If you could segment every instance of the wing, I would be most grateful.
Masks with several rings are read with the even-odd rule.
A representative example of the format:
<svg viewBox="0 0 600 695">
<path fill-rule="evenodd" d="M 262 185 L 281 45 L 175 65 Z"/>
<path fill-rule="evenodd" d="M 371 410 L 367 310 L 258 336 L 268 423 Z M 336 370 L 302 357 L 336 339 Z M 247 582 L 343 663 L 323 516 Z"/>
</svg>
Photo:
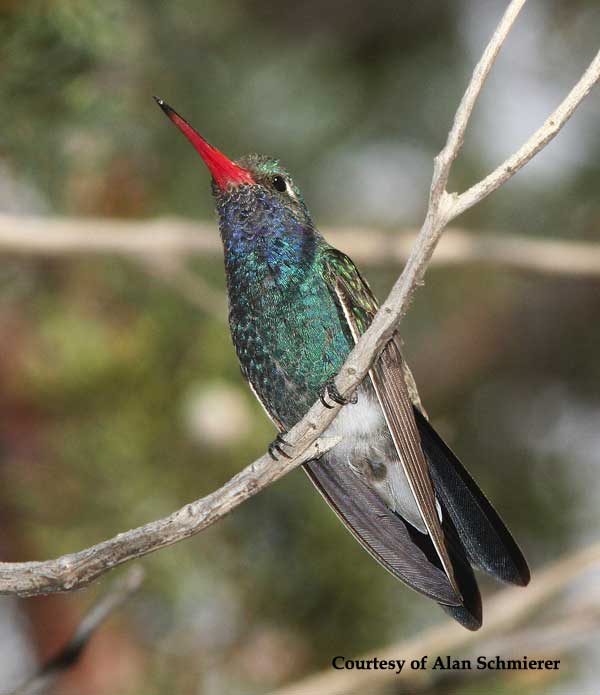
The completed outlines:
<svg viewBox="0 0 600 695">
<path fill-rule="evenodd" d="M 405 379 L 399 337 L 395 335 L 386 346 L 370 371 L 369 375 L 393 440 L 397 454 L 405 473 L 412 493 L 434 548 L 452 588 L 460 595 L 438 510 L 434 489 L 413 412 L 413 405 Z M 333 248 L 325 253 L 325 279 L 343 315 L 355 342 L 368 326 L 377 310 L 377 303 L 367 283 L 362 277 L 349 257 Z"/>
<path fill-rule="evenodd" d="M 392 574 L 420 593 L 446 606 L 452 606 L 458 610 L 462 603 L 451 587 L 432 547 L 429 552 L 430 538 L 413 530 L 410 525 L 388 508 L 380 497 L 345 465 L 337 465 L 327 456 L 322 459 L 304 465 L 305 470 L 319 491 L 347 528 L 372 557 Z M 463 552 L 457 552 L 457 563 L 461 579 L 463 574 L 468 578 L 472 571 Z M 475 589 L 476 600 L 479 593 Z M 475 583 L 473 578 L 469 586 Z"/>
</svg>

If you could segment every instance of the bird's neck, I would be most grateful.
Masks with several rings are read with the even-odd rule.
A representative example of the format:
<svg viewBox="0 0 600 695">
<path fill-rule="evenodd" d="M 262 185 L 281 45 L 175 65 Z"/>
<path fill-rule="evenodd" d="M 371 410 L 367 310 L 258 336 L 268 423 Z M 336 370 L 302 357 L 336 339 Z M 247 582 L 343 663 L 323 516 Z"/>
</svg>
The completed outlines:
<svg viewBox="0 0 600 695">
<path fill-rule="evenodd" d="M 232 197 L 224 204 L 218 206 L 220 230 L 224 248 L 226 271 L 230 301 L 235 301 L 237 295 L 242 294 L 259 296 L 273 291 L 280 292 L 288 291 L 304 279 L 312 267 L 319 247 L 324 241 L 313 227 L 308 213 L 302 214 L 265 195 L 249 195 L 242 193 Z"/>
</svg>

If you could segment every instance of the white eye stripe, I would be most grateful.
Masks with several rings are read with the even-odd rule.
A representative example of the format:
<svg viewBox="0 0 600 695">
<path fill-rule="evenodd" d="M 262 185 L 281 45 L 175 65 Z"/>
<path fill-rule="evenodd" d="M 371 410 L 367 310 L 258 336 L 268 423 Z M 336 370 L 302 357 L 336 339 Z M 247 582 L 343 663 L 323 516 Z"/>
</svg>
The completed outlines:
<svg viewBox="0 0 600 695">
<path fill-rule="evenodd" d="M 290 184 L 286 179 L 286 191 L 288 195 L 294 199 L 297 199 L 297 197 L 294 191 L 290 185 Z"/>
<path fill-rule="evenodd" d="M 284 176 L 278 174 L 272 177 L 272 183 L 276 190 L 282 193 L 285 193 L 295 200 L 297 200 L 296 194 L 289 182 Z M 283 182 L 285 188 L 281 189 L 280 187 Z"/>
</svg>

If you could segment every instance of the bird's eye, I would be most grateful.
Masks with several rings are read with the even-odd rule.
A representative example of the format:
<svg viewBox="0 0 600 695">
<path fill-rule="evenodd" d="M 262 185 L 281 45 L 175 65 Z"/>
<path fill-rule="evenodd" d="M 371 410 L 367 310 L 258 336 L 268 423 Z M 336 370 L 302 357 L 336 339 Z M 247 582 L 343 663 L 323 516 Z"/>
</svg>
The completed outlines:
<svg viewBox="0 0 600 695">
<path fill-rule="evenodd" d="M 285 192 L 287 189 L 287 184 L 284 178 L 279 175 L 275 175 L 272 179 L 272 183 L 275 189 L 280 192 Z"/>
</svg>

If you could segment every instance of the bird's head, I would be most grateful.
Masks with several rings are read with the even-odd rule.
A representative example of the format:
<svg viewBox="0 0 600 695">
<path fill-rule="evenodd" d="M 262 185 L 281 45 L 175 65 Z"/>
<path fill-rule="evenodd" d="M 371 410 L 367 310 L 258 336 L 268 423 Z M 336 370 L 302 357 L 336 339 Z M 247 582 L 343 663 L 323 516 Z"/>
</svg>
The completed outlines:
<svg viewBox="0 0 600 695">
<path fill-rule="evenodd" d="M 262 155 L 249 154 L 234 162 L 211 145 L 184 119 L 161 99 L 155 97 L 158 104 L 164 112 L 185 136 L 200 155 L 212 176 L 212 188 L 221 222 L 221 226 L 228 223 L 228 219 L 234 217 L 239 225 L 240 220 L 247 220 L 247 226 L 261 225 L 262 220 L 266 217 L 270 218 L 274 215 L 284 225 L 288 219 L 292 226 L 300 225 L 312 228 L 312 221 L 301 194 L 289 174 L 276 159 Z"/>
</svg>

